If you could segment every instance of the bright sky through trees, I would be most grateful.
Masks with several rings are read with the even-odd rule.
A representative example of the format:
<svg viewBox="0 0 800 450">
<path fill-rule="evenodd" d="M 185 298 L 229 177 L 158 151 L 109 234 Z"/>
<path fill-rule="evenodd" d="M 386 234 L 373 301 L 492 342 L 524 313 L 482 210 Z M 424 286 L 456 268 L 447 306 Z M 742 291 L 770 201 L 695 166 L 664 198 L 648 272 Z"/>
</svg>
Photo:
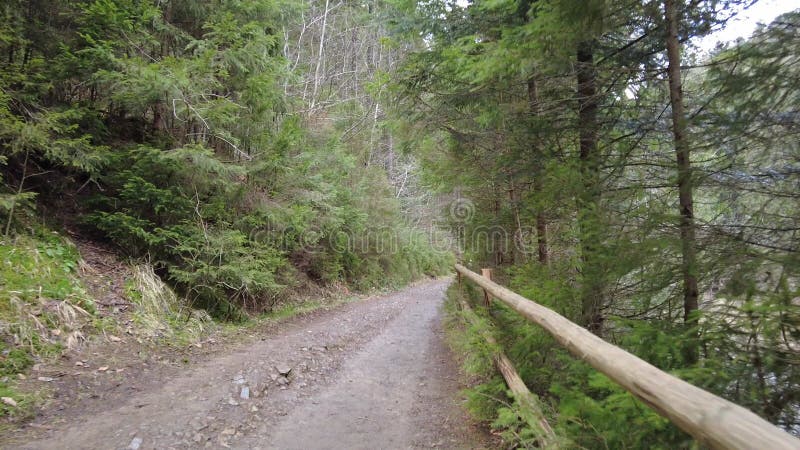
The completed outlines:
<svg viewBox="0 0 800 450">
<path fill-rule="evenodd" d="M 760 0 L 748 8 L 744 8 L 722 28 L 712 34 L 697 40 L 696 44 L 702 50 L 707 52 L 712 50 L 716 46 L 718 42 L 730 42 L 740 38 L 747 39 L 755 30 L 758 23 L 770 24 L 776 17 L 787 12 L 800 8 L 800 1 L 794 0 Z"/>
</svg>

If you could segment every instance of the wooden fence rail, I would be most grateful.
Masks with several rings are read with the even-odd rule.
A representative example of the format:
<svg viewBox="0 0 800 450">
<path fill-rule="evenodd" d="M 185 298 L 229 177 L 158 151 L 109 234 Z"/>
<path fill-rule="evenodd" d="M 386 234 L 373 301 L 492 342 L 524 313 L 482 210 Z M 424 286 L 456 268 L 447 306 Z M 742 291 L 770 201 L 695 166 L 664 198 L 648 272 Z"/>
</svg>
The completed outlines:
<svg viewBox="0 0 800 450">
<path fill-rule="evenodd" d="M 525 408 L 536 417 L 533 423 L 528 423 L 537 431 L 539 447 L 548 448 L 557 438 L 541 409 L 539 400 L 527 387 L 510 360 L 501 349 L 489 330 L 481 330 L 481 336 L 492 348 L 492 359 L 497 369 L 501 374 L 514 397 L 518 402 L 521 408 Z M 472 326 L 476 324 L 469 319 L 475 314 L 465 299 L 459 297 L 459 304 L 466 318 Z"/>
<path fill-rule="evenodd" d="M 501 301 L 531 321 L 541 326 L 571 353 L 607 376 L 663 416 L 697 439 L 702 444 L 721 449 L 743 449 L 800 450 L 800 440 L 763 419 L 749 410 L 701 389 L 660 370 L 647 362 L 605 341 L 557 313 L 517 294 L 456 263 L 456 271 L 485 289 L 492 297 Z"/>
</svg>

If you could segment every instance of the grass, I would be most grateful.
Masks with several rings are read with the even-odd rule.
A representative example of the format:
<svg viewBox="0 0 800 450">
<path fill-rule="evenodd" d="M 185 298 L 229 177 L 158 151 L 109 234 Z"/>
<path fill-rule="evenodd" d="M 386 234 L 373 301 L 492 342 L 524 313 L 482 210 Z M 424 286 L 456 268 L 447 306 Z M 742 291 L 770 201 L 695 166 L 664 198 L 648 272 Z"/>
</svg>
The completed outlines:
<svg viewBox="0 0 800 450">
<path fill-rule="evenodd" d="M 91 321 L 95 308 L 78 275 L 79 254 L 74 245 L 56 233 L 40 231 L 36 236 L 22 235 L 0 238 L 0 397 L 12 398 L 18 406 L 12 406 L 0 402 L 0 417 L 25 415 L 32 405 L 32 397 L 18 392 L 13 388 L 13 382 L 31 366 L 37 358 L 48 358 L 60 355 L 65 348 L 71 348 L 80 344 L 84 338 L 82 328 Z"/>
<path fill-rule="evenodd" d="M 138 333 L 173 347 L 182 347 L 197 342 L 214 327 L 215 323 L 206 311 L 189 308 L 154 272 L 153 267 L 148 264 L 142 264 L 133 267 L 133 275 L 126 285 L 126 294 L 131 302 L 136 304 L 133 319 Z"/>
</svg>

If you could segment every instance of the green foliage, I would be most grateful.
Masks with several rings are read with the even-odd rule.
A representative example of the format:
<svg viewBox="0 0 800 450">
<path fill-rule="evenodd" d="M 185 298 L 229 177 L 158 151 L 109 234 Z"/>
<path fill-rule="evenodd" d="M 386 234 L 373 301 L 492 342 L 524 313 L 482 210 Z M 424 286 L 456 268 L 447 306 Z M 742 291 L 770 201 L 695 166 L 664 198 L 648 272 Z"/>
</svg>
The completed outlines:
<svg viewBox="0 0 800 450">
<path fill-rule="evenodd" d="M 667 70 L 664 3 L 631 2 L 621 6 L 605 1 L 534 1 L 475 0 L 464 6 L 436 1 L 413 5 L 399 1 L 398 35 L 417 44 L 395 73 L 390 88 L 398 105 L 396 114 L 407 148 L 415 150 L 437 188 L 471 207 L 467 218 L 455 217 L 447 224 L 459 241 L 459 258 L 471 268 L 492 267 L 498 282 L 586 327 L 608 341 L 685 380 L 746 407 L 794 434 L 798 429 L 798 292 L 800 265 L 797 255 L 798 205 L 797 71 L 798 12 L 789 13 L 758 29 L 750 39 L 721 47 L 711 57 L 695 53 L 691 43 L 729 19 L 745 2 L 678 3 L 681 54 L 686 62 L 681 70 L 687 131 L 684 136 L 691 168 L 692 222 L 679 233 L 687 193 L 678 191 L 675 125 L 667 118 L 674 102 L 661 74 Z M 571 360 L 551 337 L 503 306 L 492 306 L 499 341 L 528 384 L 554 411 L 556 427 L 581 448 L 691 448 L 696 444 L 661 417 L 586 366 Z M 529 433 L 509 400 L 478 407 L 483 417 L 507 428 L 504 436 L 514 442 L 528 442 Z M 684 303 L 683 286 L 688 274 L 698 277 L 699 311 Z M 485 395 L 502 399 L 495 389 Z"/>
<path fill-rule="evenodd" d="M 678 429 L 667 420 L 656 413 L 606 377 L 580 362 L 570 360 L 558 379 L 552 380 L 551 393 L 559 399 L 558 409 L 559 413 L 558 426 L 579 445 L 588 448 L 695 448 L 692 439 Z"/>
<path fill-rule="evenodd" d="M 65 300 L 90 312 L 94 312 L 94 306 L 77 276 L 79 255 L 74 245 L 55 233 L 44 232 L 36 237 L 19 236 L 0 240 L 0 254 L 3 258 L 0 270 L 0 294 L 3 301 L 2 310 L 9 311 L 11 298 L 28 303 L 34 303 L 43 299 Z"/>
<path fill-rule="evenodd" d="M 496 348 L 485 341 L 486 333 L 492 333 L 491 320 L 474 310 L 467 311 L 458 307 L 461 300 L 476 302 L 481 296 L 478 290 L 473 288 L 471 284 L 453 285 L 447 291 L 446 313 L 446 327 L 451 345 L 462 357 L 462 367 L 469 374 L 480 379 L 483 382 L 464 391 L 467 408 L 476 419 L 491 423 L 492 428 L 510 445 L 516 448 L 571 448 L 567 440 L 560 433 L 544 438 L 545 434 L 540 423 L 540 418 L 549 416 L 549 407 L 543 408 L 543 404 L 534 396 L 520 398 L 507 388 L 503 379 L 496 371 L 492 363 L 493 357 L 501 348 Z M 492 317 L 497 318 L 497 311 L 492 311 Z"/>
<path fill-rule="evenodd" d="M 12 3 L 2 10 L 9 20 L 0 27 L 0 51 L 8 61 L 0 69 L 0 215 L 6 236 L 28 224 L 36 204 L 77 211 L 77 220 L 133 257 L 149 259 L 158 274 L 194 305 L 222 318 L 241 319 L 243 310 L 263 311 L 272 307 L 284 289 L 298 287 L 300 271 L 321 284 L 349 283 L 360 289 L 402 284 L 421 276 L 439 274 L 451 262 L 448 255 L 431 250 L 425 237 L 408 227 L 400 217 L 384 172 L 361 166 L 336 129 L 308 130 L 301 116 L 289 113 L 292 101 L 285 93 L 291 77 L 283 55 L 284 19 L 300 8 L 296 3 L 270 0 L 205 2 L 185 0 L 155 4 L 130 0 L 57 1 L 37 9 L 35 1 Z M 385 230 L 392 238 L 390 249 L 374 235 Z M 378 93 L 387 76 L 374 77 Z"/>
<path fill-rule="evenodd" d="M 34 359 L 60 356 L 63 349 L 75 346 L 83 339 L 82 331 L 95 313 L 94 305 L 78 277 L 78 252 L 73 244 L 55 233 L 42 230 L 36 236 L 18 235 L 12 238 L 0 238 L 0 380 L 0 395 L 16 400 L 18 407 L 0 404 L 0 416 L 7 415 L 17 418 L 28 414 L 33 399 L 16 391 L 11 380 L 28 369 L 34 363 Z"/>
</svg>

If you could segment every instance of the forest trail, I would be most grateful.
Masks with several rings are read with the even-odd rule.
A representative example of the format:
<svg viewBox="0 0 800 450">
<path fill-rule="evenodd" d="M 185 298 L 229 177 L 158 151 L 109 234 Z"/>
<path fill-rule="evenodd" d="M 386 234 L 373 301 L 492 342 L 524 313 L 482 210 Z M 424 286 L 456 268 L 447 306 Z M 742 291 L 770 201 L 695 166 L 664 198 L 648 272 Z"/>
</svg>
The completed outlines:
<svg viewBox="0 0 800 450">
<path fill-rule="evenodd" d="M 340 448 L 478 448 L 487 446 L 487 436 L 470 423 L 459 403 L 459 371 L 443 341 L 440 308 L 448 281 L 438 280 L 414 286 L 393 294 L 350 303 L 326 313 L 294 321 L 229 354 L 188 369 L 180 375 L 128 397 L 99 414 L 75 415 L 36 440 L 17 444 L 21 448 L 31 449 L 156 448 L 329 449 Z"/>
</svg>

